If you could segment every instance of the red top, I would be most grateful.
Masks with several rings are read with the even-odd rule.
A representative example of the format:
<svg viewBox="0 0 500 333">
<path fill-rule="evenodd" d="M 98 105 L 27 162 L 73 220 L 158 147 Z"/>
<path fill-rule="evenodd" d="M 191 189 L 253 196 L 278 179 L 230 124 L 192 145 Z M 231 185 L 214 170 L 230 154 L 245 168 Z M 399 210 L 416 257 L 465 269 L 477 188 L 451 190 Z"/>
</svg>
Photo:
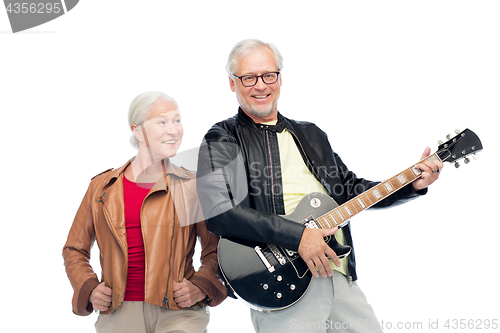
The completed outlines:
<svg viewBox="0 0 500 333">
<path fill-rule="evenodd" d="M 124 208 L 129 260 L 125 294 L 124 301 L 144 301 L 145 287 L 145 258 L 143 237 L 142 233 L 140 215 L 142 204 L 150 190 L 154 185 L 154 183 L 136 183 L 129 180 L 123 176 L 124 200 Z"/>
</svg>

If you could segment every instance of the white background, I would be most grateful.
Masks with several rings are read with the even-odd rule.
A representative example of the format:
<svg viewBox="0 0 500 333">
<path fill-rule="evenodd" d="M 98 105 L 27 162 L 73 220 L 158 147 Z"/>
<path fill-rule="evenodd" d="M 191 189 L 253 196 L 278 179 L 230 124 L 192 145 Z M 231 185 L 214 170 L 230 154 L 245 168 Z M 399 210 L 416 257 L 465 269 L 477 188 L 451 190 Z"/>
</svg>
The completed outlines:
<svg viewBox="0 0 500 333">
<path fill-rule="evenodd" d="M 0 70 L 1 152 L 1 276 L 2 294 L 1 331 L 92 332 L 96 316 L 78 317 L 71 312 L 72 289 L 65 273 L 61 252 L 75 214 L 92 176 L 108 168 L 120 166 L 136 152 L 128 144 L 127 110 L 132 98 L 147 90 L 162 90 L 177 99 L 182 113 L 185 133 L 182 149 L 195 148 L 213 123 L 233 115 L 238 107 L 223 67 L 232 45 L 244 38 L 258 38 L 275 44 L 284 56 L 283 87 L 278 110 L 290 118 L 315 122 L 328 133 L 332 145 L 352 171 L 365 178 L 377 180 L 387 179 L 417 161 L 426 145 L 436 149 L 436 142 L 455 129 L 469 128 L 479 135 L 485 148 L 480 159 L 458 169 L 447 164 L 438 182 L 432 186 L 427 196 L 395 209 L 365 212 L 351 221 L 358 263 L 359 282 L 385 328 L 422 323 L 422 329 L 406 330 L 426 332 L 430 321 L 439 323 L 441 330 L 447 319 L 500 320 L 498 255 L 499 251 L 496 179 L 499 144 L 495 131 L 500 107 L 500 4 L 496 1 L 305 1 L 100 1 L 82 0 L 73 10 L 58 19 L 22 33 L 11 34 L 7 14 L 0 9 Z M 252 332 L 248 309 L 239 301 L 229 300 L 211 310 L 210 332 Z M 99 271 L 96 246 L 93 253 L 94 268 Z"/>
</svg>

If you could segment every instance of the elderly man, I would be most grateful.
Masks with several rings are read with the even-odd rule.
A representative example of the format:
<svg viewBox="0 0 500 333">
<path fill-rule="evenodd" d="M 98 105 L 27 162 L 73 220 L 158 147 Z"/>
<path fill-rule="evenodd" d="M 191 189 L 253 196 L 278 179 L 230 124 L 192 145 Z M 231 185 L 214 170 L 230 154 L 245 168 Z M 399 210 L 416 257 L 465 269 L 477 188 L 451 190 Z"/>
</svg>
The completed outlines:
<svg viewBox="0 0 500 333">
<path fill-rule="evenodd" d="M 354 252 L 341 260 L 323 238 L 334 234 L 339 243 L 352 246 L 352 238 L 349 223 L 341 228 L 319 229 L 309 228 L 281 216 L 293 211 L 302 197 L 311 192 L 322 192 L 331 197 L 340 205 L 378 184 L 355 176 L 331 148 L 325 133 L 312 123 L 291 120 L 279 113 L 277 107 L 282 81 L 281 75 L 282 57 L 274 45 L 255 40 L 243 40 L 234 47 L 229 56 L 227 66 L 230 88 L 235 93 L 240 106 L 237 115 L 215 124 L 206 134 L 199 158 L 198 173 L 199 180 L 206 175 L 206 181 L 199 181 L 198 190 L 209 230 L 221 236 L 236 239 L 262 242 L 298 252 L 314 276 L 305 295 L 293 305 L 281 310 L 272 312 L 252 310 L 252 321 L 256 332 L 329 332 L 343 330 L 353 332 L 380 332 L 381 328 L 371 307 L 356 283 L 357 279 Z M 416 166 L 421 172 L 421 177 L 375 205 L 380 208 L 400 204 L 426 193 L 426 188 L 438 178 L 442 164 L 438 161 L 423 161 Z M 239 177 L 227 174 L 227 167 L 239 159 L 244 166 Z M 218 170 L 226 170 L 220 174 L 223 181 L 216 181 L 209 176 Z M 422 158 L 429 156 L 430 149 L 426 148 Z M 237 199 L 237 193 L 245 193 L 244 198 Z"/>
</svg>

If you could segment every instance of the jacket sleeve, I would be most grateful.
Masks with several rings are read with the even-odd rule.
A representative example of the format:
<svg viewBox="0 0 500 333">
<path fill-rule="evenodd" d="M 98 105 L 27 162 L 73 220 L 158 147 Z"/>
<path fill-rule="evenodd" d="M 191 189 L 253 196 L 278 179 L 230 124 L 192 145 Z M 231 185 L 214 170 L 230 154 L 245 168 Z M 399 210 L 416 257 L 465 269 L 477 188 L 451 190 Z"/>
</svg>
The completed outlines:
<svg viewBox="0 0 500 333">
<path fill-rule="evenodd" d="M 208 231 L 205 221 L 196 223 L 196 232 L 199 237 L 201 245 L 201 252 L 200 259 L 201 265 L 197 272 L 189 279 L 192 283 L 201 289 L 207 296 L 209 305 L 213 307 L 221 303 L 227 296 L 227 290 L 218 276 L 218 265 L 217 250 L 219 238 L 218 236 Z"/>
<path fill-rule="evenodd" d="M 90 185 L 78 210 L 68 235 L 67 241 L 62 251 L 66 272 L 74 291 L 72 302 L 73 312 L 79 315 L 88 315 L 93 312 L 93 308 L 89 301 L 90 295 L 93 290 L 100 283 L 89 262 L 91 249 L 96 237 L 93 223 L 91 205 L 91 188 Z"/>
<path fill-rule="evenodd" d="M 246 164 L 242 153 L 234 138 L 224 129 L 216 125 L 206 135 L 200 149 L 198 161 L 198 177 L 197 181 L 198 193 L 209 230 L 218 235 L 230 238 L 244 239 L 278 245 L 296 251 L 299 245 L 302 234 L 305 226 L 288 220 L 276 214 L 258 211 L 250 207 L 251 198 L 248 194 L 248 184 L 246 172 Z"/>
</svg>

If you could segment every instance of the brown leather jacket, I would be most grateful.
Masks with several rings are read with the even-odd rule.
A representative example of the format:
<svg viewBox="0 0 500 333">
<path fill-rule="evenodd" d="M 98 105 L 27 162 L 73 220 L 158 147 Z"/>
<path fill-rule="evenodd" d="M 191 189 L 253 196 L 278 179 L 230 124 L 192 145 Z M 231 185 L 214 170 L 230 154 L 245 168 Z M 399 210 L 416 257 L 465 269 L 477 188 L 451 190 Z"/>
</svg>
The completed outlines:
<svg viewBox="0 0 500 333">
<path fill-rule="evenodd" d="M 144 241 L 146 266 L 145 295 L 145 302 L 172 309 L 179 309 L 173 297 L 173 284 L 180 282 L 185 278 L 200 288 L 208 297 L 208 305 L 215 306 L 223 301 L 227 293 L 217 274 L 217 249 L 219 237 L 209 232 L 201 214 L 201 209 L 196 192 L 196 176 L 192 173 L 167 162 L 166 173 L 153 187 L 144 201 L 141 211 L 141 222 Z M 124 170 L 130 165 L 131 160 L 117 170 L 108 170 L 93 178 L 77 213 L 63 249 L 63 256 L 67 274 L 74 290 L 72 305 L 74 314 L 89 315 L 93 309 L 89 301 L 92 290 L 100 283 L 89 262 L 91 249 L 96 239 L 100 252 L 100 261 L 102 272 L 102 279 L 108 287 L 112 288 L 112 304 L 105 313 L 110 313 L 120 305 L 124 298 L 126 279 L 128 267 L 128 252 L 124 214 L 123 181 Z M 201 265 L 198 271 L 194 270 L 192 257 L 194 253 L 197 235 L 201 242 Z M 175 215 L 175 223 L 171 223 Z M 205 305 L 207 301 L 198 304 Z"/>
</svg>

